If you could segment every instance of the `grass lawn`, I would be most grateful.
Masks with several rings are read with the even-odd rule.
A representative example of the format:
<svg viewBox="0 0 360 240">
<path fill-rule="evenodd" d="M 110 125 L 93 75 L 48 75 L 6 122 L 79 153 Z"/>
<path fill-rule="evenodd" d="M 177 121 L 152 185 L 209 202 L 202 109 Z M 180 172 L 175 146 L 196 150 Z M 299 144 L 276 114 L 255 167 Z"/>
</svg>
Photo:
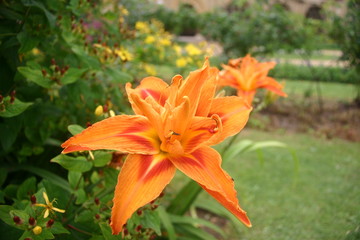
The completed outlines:
<svg viewBox="0 0 360 240">
<path fill-rule="evenodd" d="M 360 144 L 337 140 L 326 140 L 312 137 L 303 134 L 287 135 L 250 130 L 244 130 L 238 139 L 248 139 L 256 141 L 275 140 L 287 143 L 290 148 L 296 151 L 299 163 L 296 171 L 292 156 L 286 148 L 269 148 L 262 150 L 264 159 L 260 162 L 256 152 L 246 153 L 223 164 L 224 169 L 235 179 L 235 184 L 242 207 L 247 211 L 253 225 L 250 229 L 241 226 L 236 229 L 228 224 L 230 235 L 227 239 L 270 240 L 276 240 L 289 239 L 293 240 L 322 239 L 326 240 L 337 239 L 360 239 L 360 231 L 356 237 L 355 229 L 360 227 Z M 200 198 L 208 198 L 207 193 L 202 193 Z"/>
<path fill-rule="evenodd" d="M 356 96 L 357 92 L 356 91 L 356 86 L 353 84 L 337 83 L 323 82 L 319 82 L 321 93 L 325 99 L 326 98 L 333 100 L 340 101 L 345 101 L 349 102 L 353 100 Z M 316 87 L 317 83 L 313 81 L 287 80 L 283 80 L 285 83 L 285 87 L 284 91 L 290 96 L 303 96 L 307 94 L 311 96 L 317 96 Z M 278 80 L 281 82 L 282 80 Z"/>
</svg>

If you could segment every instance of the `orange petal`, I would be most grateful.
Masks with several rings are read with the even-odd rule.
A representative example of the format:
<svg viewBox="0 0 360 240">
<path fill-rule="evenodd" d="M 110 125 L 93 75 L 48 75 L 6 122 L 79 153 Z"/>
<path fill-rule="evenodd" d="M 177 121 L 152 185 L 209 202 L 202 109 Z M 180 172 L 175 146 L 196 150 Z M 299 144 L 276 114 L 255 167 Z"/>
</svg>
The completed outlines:
<svg viewBox="0 0 360 240">
<path fill-rule="evenodd" d="M 224 70 L 219 73 L 219 79 L 218 86 L 229 86 L 234 88 L 238 88 L 239 86 L 239 85 L 235 77 L 228 71 Z"/>
<path fill-rule="evenodd" d="M 129 155 L 118 177 L 118 182 L 115 189 L 111 218 L 111 225 L 113 234 L 117 234 L 121 231 L 123 226 L 126 222 L 136 210 L 158 197 L 165 187 L 171 180 L 175 173 L 176 169 L 172 163 L 166 158 L 166 155 L 162 155 Z"/>
<path fill-rule="evenodd" d="M 270 77 L 267 77 L 257 83 L 258 87 L 261 88 L 265 88 L 281 96 L 286 97 L 287 97 L 287 95 L 286 93 L 282 91 L 283 87 L 283 86 L 274 79 Z"/>
<path fill-rule="evenodd" d="M 180 87 L 176 105 L 178 105 L 182 102 L 182 98 L 186 95 L 189 99 L 191 104 L 191 111 L 192 115 L 195 114 L 199 102 L 201 89 L 210 76 L 209 74 L 211 73 L 208 60 L 206 58 L 206 60 L 202 68 L 197 70 L 190 73 L 188 77 L 184 82 L 181 87 Z"/>
<path fill-rule="evenodd" d="M 159 141 L 155 130 L 151 125 L 149 121 L 146 117 L 140 116 L 121 115 L 108 118 L 93 125 L 66 141 L 62 146 L 64 148 L 63 153 L 86 150 L 96 150 L 101 149 L 116 150 L 122 152 L 144 154 L 155 154 L 159 152 Z"/>
<path fill-rule="evenodd" d="M 234 135 L 241 131 L 247 122 L 249 117 L 249 115 L 252 109 L 245 100 L 239 97 L 233 96 L 217 98 L 216 97 L 213 101 L 211 109 L 209 114 L 217 114 L 221 119 L 222 123 L 223 131 L 219 133 L 218 137 L 211 140 L 213 140 L 210 145 L 216 144 L 221 142 L 226 138 Z"/>
<path fill-rule="evenodd" d="M 221 134 L 222 128 L 222 123 L 220 118 L 216 115 L 209 117 L 197 117 L 193 118 L 190 126 L 185 133 L 181 141 L 185 153 L 191 153 L 196 149 L 204 145 L 207 145 L 210 139 L 214 137 L 218 134 Z"/>
<path fill-rule="evenodd" d="M 151 98 L 161 105 L 162 106 L 164 106 L 165 102 L 168 97 L 169 93 L 168 87 L 170 86 L 161 79 L 156 77 L 146 77 L 141 81 L 139 86 L 138 86 L 134 89 L 131 88 L 131 84 L 129 83 L 126 84 L 126 91 L 128 95 L 130 103 L 131 103 L 135 113 L 137 114 L 141 114 L 136 106 L 134 106 L 131 94 L 135 94 L 137 95 L 142 99 Z"/>
<path fill-rule="evenodd" d="M 216 68 L 210 68 L 209 71 L 209 76 L 208 78 L 205 82 L 201 90 L 200 95 L 199 103 L 196 112 L 195 116 L 201 116 L 205 117 L 208 115 L 215 93 L 218 83 L 218 74 L 219 70 Z"/>
<path fill-rule="evenodd" d="M 237 199 L 236 192 L 232 178 L 221 168 L 221 156 L 217 151 L 209 147 L 202 147 L 187 155 L 181 156 L 171 156 L 170 159 L 177 168 L 185 174 L 197 182 L 212 196 L 247 226 L 251 226 L 250 220 L 248 218 L 245 211 L 241 209 Z"/>
</svg>

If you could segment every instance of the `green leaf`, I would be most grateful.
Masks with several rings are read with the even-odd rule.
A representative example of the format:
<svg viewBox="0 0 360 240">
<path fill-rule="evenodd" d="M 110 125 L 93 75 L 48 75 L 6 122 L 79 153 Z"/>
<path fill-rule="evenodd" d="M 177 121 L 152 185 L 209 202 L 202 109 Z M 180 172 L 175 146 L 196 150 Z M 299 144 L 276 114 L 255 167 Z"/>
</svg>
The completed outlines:
<svg viewBox="0 0 360 240">
<path fill-rule="evenodd" d="M 119 235 L 112 235 L 111 229 L 109 225 L 110 224 L 104 223 L 99 223 L 100 228 L 103 235 L 105 239 L 106 240 L 118 240 L 123 238 Z"/>
<path fill-rule="evenodd" d="M 0 187 L 1 187 L 3 183 L 4 183 L 7 177 L 8 172 L 7 171 L 6 169 L 1 167 L 0 170 Z"/>
<path fill-rule="evenodd" d="M 81 214 L 76 215 L 75 220 L 76 223 L 80 223 L 93 221 L 94 217 L 95 214 L 91 211 L 89 210 L 85 210 L 80 213 Z"/>
<path fill-rule="evenodd" d="M 171 215 L 171 221 L 172 221 L 174 225 L 185 224 L 187 224 L 195 226 L 200 226 L 198 225 L 204 226 L 213 230 L 218 233 L 224 237 L 225 237 L 225 233 L 221 228 L 209 221 L 203 219 L 190 217 L 188 216 L 183 216 Z"/>
<path fill-rule="evenodd" d="M 111 152 L 97 151 L 95 152 L 94 153 L 94 166 L 97 167 L 102 167 L 109 163 L 110 162 L 112 158 L 112 154 Z"/>
<path fill-rule="evenodd" d="M 0 117 L 4 117 L 8 118 L 16 116 L 20 114 L 26 110 L 29 106 L 33 104 L 34 103 L 26 103 L 21 101 L 17 99 L 15 99 L 13 103 L 10 103 L 10 97 L 8 96 L 6 97 L 5 97 L 3 101 L 4 103 L 4 110 L 0 111 Z"/>
<path fill-rule="evenodd" d="M 69 125 L 68 127 L 68 131 L 73 135 L 75 135 L 80 133 L 85 129 L 79 125 L 73 124 L 74 125 Z"/>
<path fill-rule="evenodd" d="M 175 240 L 177 239 L 174 227 L 171 221 L 171 219 L 169 215 L 162 206 L 159 206 L 157 209 L 159 216 L 164 227 L 167 232 L 169 240 Z"/>
<path fill-rule="evenodd" d="M 111 82 L 116 83 L 123 83 L 130 82 L 134 79 L 133 78 L 131 75 L 121 71 L 121 70 L 118 69 L 113 67 L 106 67 L 104 71 L 105 74 L 110 77 Z"/>
<path fill-rule="evenodd" d="M 82 173 L 80 172 L 69 171 L 68 174 L 68 180 L 71 188 L 75 190 L 80 187 L 80 183 L 82 180 Z"/>
<path fill-rule="evenodd" d="M 145 228 L 150 228 L 154 230 L 157 235 L 161 235 L 161 227 L 160 229 L 161 223 L 160 218 L 157 211 L 146 211 L 144 215 L 144 217 L 141 222 L 142 226 Z"/>
<path fill-rule="evenodd" d="M 17 67 L 18 70 L 26 79 L 35 83 L 42 87 L 46 88 L 50 88 L 53 83 L 49 78 L 44 77 L 40 69 L 35 69 L 28 67 Z"/>
<path fill-rule="evenodd" d="M 189 209 L 201 191 L 202 189 L 197 183 L 193 181 L 189 181 L 177 194 L 175 198 L 171 201 L 167 209 L 168 212 L 177 215 L 184 215 Z"/>
<path fill-rule="evenodd" d="M 57 221 L 56 220 L 50 229 L 51 233 L 54 234 L 70 234 L 70 232 L 65 228 L 63 226 L 60 222 Z"/>
<path fill-rule="evenodd" d="M 17 199 L 30 199 L 30 196 L 36 192 L 36 179 L 35 177 L 31 177 L 27 179 L 19 186 L 19 187 L 17 191 Z"/>
<path fill-rule="evenodd" d="M 80 204 L 84 203 L 87 199 L 86 192 L 85 193 L 84 189 L 78 189 L 75 193 L 76 198 L 76 202 L 74 203 L 79 204 Z"/>
<path fill-rule="evenodd" d="M 41 168 L 35 167 L 28 165 L 18 165 L 9 167 L 12 171 L 20 171 L 18 170 L 26 171 L 30 172 L 43 178 L 44 179 L 46 179 L 56 186 L 60 187 L 68 192 L 71 192 L 71 189 L 67 181 L 55 174 L 47 170 Z"/>
<path fill-rule="evenodd" d="M 6 223 L 7 224 L 11 226 L 15 226 L 14 225 L 13 217 L 10 215 L 10 211 L 15 210 L 14 207 L 7 205 L 0 205 L 0 219 Z"/>
<path fill-rule="evenodd" d="M 84 172 L 89 171 L 92 167 L 93 164 L 84 157 L 80 156 L 81 157 L 72 157 L 61 154 L 51 160 L 51 162 L 54 162 L 59 164 L 66 169 L 70 171 L 80 172 Z"/>
<path fill-rule="evenodd" d="M 39 44 L 40 40 L 35 36 L 31 34 L 30 34 L 26 31 L 21 31 L 17 36 L 18 41 L 19 41 L 21 46 L 19 50 L 18 51 L 19 54 L 27 52 L 31 50 Z"/>
<path fill-rule="evenodd" d="M 217 239 L 203 230 L 192 225 L 184 225 L 186 224 L 177 226 L 177 230 L 179 233 L 180 231 L 182 235 L 187 236 L 190 238 L 188 239 L 199 240 L 215 240 Z"/>
<path fill-rule="evenodd" d="M 56 20 L 56 16 L 49 12 L 43 4 L 43 3 L 37 1 L 31 0 L 22 0 L 23 4 L 26 6 L 31 6 L 36 7 L 40 9 L 44 12 L 46 17 L 48 20 L 49 24 L 51 28 L 55 27 Z"/>
<path fill-rule="evenodd" d="M 0 123 L 0 141 L 2 146 L 5 151 L 6 152 L 10 150 L 17 138 L 21 128 L 23 124 L 22 117 L 23 116 L 19 116 L 19 117 L 8 118 L 4 118 L 2 123 Z"/>
<path fill-rule="evenodd" d="M 70 70 L 69 68 L 61 79 L 61 83 L 64 84 L 64 85 L 73 83 L 80 79 L 81 77 L 88 69 L 84 69 L 70 68 Z"/>
</svg>

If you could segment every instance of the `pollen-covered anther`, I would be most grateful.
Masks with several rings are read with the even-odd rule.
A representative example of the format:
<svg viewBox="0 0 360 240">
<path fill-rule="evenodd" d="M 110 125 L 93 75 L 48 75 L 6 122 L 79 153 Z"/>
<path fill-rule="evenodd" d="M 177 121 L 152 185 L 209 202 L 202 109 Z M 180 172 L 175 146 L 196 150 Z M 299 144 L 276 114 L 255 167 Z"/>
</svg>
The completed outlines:
<svg viewBox="0 0 360 240">
<path fill-rule="evenodd" d="M 180 134 L 175 132 L 171 130 L 169 130 L 169 132 L 165 137 L 167 140 L 171 142 L 172 141 L 173 141 L 176 136 L 180 136 Z"/>
</svg>

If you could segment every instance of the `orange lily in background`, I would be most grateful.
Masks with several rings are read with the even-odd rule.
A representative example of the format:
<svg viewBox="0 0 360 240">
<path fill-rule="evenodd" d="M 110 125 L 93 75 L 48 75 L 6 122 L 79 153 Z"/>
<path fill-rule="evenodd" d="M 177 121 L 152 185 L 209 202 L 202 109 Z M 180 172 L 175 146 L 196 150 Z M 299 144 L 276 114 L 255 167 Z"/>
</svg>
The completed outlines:
<svg viewBox="0 0 360 240">
<path fill-rule="evenodd" d="M 126 87 L 129 100 L 136 115 L 121 115 L 108 118 L 93 125 L 82 132 L 66 141 L 62 146 L 64 148 L 63 153 L 86 150 L 108 149 L 115 150 L 129 154 L 120 172 L 114 195 L 111 222 L 113 234 L 117 234 L 122 231 L 123 226 L 126 222 L 137 209 L 157 198 L 174 176 L 176 168 L 197 182 L 212 196 L 247 226 L 252 226 L 246 214 L 239 205 L 232 178 L 221 168 L 221 155 L 209 146 L 219 143 L 227 137 L 237 134 L 247 122 L 251 108 L 243 99 L 235 96 L 218 98 L 214 98 L 218 72 L 217 68 L 210 68 L 207 60 L 202 68 L 191 73 L 188 78 L 184 80 L 178 75 L 174 77 L 170 86 L 159 78 L 151 77 L 143 79 L 137 88 L 133 89 L 129 83 Z"/>
<path fill-rule="evenodd" d="M 286 98 L 287 94 L 282 91 L 283 86 L 279 83 L 273 78 L 267 76 L 269 71 L 277 64 L 274 62 L 259 62 L 249 54 L 242 58 L 234 59 L 229 60 L 228 65 L 223 65 L 224 70 L 220 72 L 219 86 L 229 86 L 237 89 L 237 95 L 242 97 L 250 104 L 252 103 L 255 93 L 258 88 L 264 88 Z"/>
</svg>

